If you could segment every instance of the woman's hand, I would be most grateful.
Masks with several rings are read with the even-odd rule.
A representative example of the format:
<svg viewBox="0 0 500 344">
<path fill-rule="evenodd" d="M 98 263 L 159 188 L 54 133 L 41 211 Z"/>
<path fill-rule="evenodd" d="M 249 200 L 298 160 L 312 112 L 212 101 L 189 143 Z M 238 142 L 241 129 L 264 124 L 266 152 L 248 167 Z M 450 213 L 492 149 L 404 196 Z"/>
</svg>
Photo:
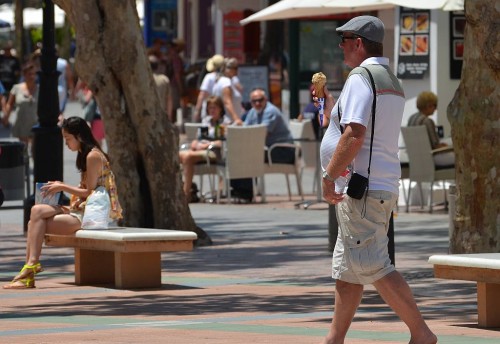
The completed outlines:
<svg viewBox="0 0 500 344">
<path fill-rule="evenodd" d="M 191 147 L 190 145 L 191 150 L 196 151 L 198 146 L 199 142 L 198 140 L 193 140 L 191 143 Z"/>
<path fill-rule="evenodd" d="M 46 185 L 42 186 L 40 190 L 41 190 L 44 195 L 52 195 L 59 192 L 64 191 L 64 188 L 65 184 L 59 181 L 49 181 Z"/>
<path fill-rule="evenodd" d="M 209 149 L 207 148 L 210 146 L 211 142 L 206 140 L 201 140 L 203 141 L 198 142 L 196 149 L 197 151 Z"/>
</svg>

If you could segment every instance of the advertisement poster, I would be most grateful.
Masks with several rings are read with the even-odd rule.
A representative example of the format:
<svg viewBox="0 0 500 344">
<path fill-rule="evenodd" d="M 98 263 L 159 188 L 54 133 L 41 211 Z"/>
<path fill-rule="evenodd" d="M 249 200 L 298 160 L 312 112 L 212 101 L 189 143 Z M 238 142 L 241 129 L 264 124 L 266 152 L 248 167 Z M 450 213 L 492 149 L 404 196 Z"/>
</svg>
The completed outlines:
<svg viewBox="0 0 500 344">
<path fill-rule="evenodd" d="M 151 45 L 154 40 L 158 38 L 168 41 L 177 37 L 177 0 L 151 0 L 144 3 L 145 9 L 144 25 L 145 37 L 147 46 Z"/>
<path fill-rule="evenodd" d="M 228 13 L 224 14 L 223 19 L 224 26 L 223 35 L 223 55 L 227 57 L 233 57 L 238 59 L 239 63 L 242 63 L 245 59 L 243 41 L 244 43 L 244 30 L 239 21 L 244 18 L 243 12 L 239 11 L 233 11 Z"/>
<path fill-rule="evenodd" d="M 464 47 L 464 34 L 466 22 L 465 16 L 463 10 L 458 12 L 450 12 L 450 79 L 460 79 L 463 59 Z"/>
<path fill-rule="evenodd" d="M 429 54 L 430 44 L 429 40 L 430 22 L 430 10 L 418 10 L 406 8 L 401 8 L 400 13 L 400 25 L 399 48 L 398 78 L 405 79 L 422 79 L 424 75 L 429 69 Z"/>
</svg>

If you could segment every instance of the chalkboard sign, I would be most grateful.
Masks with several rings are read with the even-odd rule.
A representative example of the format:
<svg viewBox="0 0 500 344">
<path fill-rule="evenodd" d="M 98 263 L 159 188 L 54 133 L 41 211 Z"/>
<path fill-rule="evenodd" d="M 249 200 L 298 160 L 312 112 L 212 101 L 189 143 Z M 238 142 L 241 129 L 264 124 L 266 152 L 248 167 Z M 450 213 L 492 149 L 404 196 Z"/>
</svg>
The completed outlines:
<svg viewBox="0 0 500 344">
<path fill-rule="evenodd" d="M 260 88 L 264 89 L 269 98 L 269 88 L 268 67 L 261 65 L 240 65 L 238 68 L 238 77 L 243 88 L 242 97 L 244 102 L 249 102 L 249 95 L 251 91 L 255 88 Z"/>
</svg>

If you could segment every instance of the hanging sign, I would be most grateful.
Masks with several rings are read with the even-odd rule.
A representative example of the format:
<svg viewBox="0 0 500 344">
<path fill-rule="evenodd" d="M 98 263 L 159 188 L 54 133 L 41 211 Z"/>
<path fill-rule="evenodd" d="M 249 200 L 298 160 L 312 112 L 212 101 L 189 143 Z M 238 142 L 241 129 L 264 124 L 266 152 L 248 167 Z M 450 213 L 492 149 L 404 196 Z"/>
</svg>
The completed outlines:
<svg viewBox="0 0 500 344">
<path fill-rule="evenodd" d="M 429 69 L 429 57 L 430 43 L 429 39 L 430 25 L 430 10 L 416 10 L 402 7 L 400 11 L 400 25 L 399 48 L 399 59 L 397 71 L 398 78 L 405 79 L 422 79 L 424 75 Z"/>
<path fill-rule="evenodd" d="M 464 46 L 464 34 L 466 22 L 465 16 L 463 11 L 458 12 L 450 12 L 450 79 L 461 79 L 461 73 L 463 60 Z"/>
</svg>

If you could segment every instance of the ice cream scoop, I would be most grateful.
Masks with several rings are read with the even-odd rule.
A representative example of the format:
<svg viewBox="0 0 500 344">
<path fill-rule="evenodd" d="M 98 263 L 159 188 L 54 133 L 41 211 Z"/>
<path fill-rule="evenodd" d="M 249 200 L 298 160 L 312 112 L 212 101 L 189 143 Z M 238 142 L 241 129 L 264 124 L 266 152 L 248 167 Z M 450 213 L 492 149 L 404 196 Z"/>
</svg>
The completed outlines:
<svg viewBox="0 0 500 344">
<path fill-rule="evenodd" d="M 315 93 L 316 97 L 320 98 L 324 98 L 324 87 L 326 83 L 326 77 L 322 72 L 318 72 L 313 75 L 311 80 L 313 84 L 315 91 Z"/>
</svg>

